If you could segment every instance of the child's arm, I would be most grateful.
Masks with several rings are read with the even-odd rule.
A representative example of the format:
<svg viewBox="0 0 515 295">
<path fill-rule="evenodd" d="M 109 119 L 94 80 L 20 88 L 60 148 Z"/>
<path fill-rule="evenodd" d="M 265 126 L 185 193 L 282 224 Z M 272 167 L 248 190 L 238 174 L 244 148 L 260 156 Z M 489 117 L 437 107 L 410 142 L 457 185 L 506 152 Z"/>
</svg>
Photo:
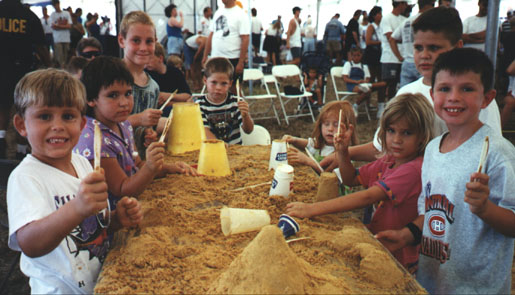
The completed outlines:
<svg viewBox="0 0 515 295">
<path fill-rule="evenodd" d="M 346 128 L 344 123 L 342 122 L 340 126 L 340 134 L 335 135 L 334 139 L 335 145 L 335 152 L 343 183 L 348 186 L 356 186 L 360 184 L 356 175 L 355 169 L 351 161 L 349 151 L 349 147 L 354 127 L 352 124 L 349 124 L 349 129 Z"/>
<path fill-rule="evenodd" d="M 118 162 L 115 158 L 101 158 L 101 165 L 104 169 L 108 186 L 111 193 L 117 196 L 136 196 L 142 193 L 148 185 L 161 170 L 163 166 L 164 158 L 164 143 L 155 142 L 150 144 L 146 151 L 146 161 L 144 162 L 138 157 L 134 163 L 140 168 L 134 175 L 128 176 L 123 170 Z"/>
<path fill-rule="evenodd" d="M 287 155 L 288 163 L 293 164 L 300 164 L 304 165 L 309 166 L 312 168 L 319 174 L 323 172 L 318 168 L 318 164 L 308 156 L 302 152 L 291 146 L 288 150 Z"/>
<path fill-rule="evenodd" d="M 389 251 L 393 253 L 393 252 L 415 243 L 415 237 L 412 232 L 407 226 L 399 230 L 388 230 L 377 233 L 375 236 Z M 419 236 L 420 239 L 422 232 L 423 225 L 424 219 L 424 215 L 420 215 L 411 223 L 418 228 Z M 413 230 L 417 231 L 415 227 Z"/>
<path fill-rule="evenodd" d="M 515 215 L 512 211 L 496 205 L 488 198 L 490 193 L 488 184 L 489 180 L 489 176 L 483 173 L 478 173 L 476 172 L 471 174 L 470 181 L 466 184 L 466 188 L 464 201 L 469 204 L 470 211 L 476 215 L 497 231 L 504 235 L 511 237 L 515 237 Z"/>
<path fill-rule="evenodd" d="M 193 176 L 197 176 L 199 175 L 196 169 L 192 167 L 186 163 L 181 161 L 179 161 L 172 164 L 169 164 L 165 163 L 161 172 L 158 176 L 164 176 L 171 173 L 184 174 Z"/>
<path fill-rule="evenodd" d="M 129 122 L 130 122 L 132 127 L 143 126 L 149 127 L 157 125 L 160 117 L 161 117 L 162 111 L 161 111 L 157 109 L 153 109 L 149 108 L 140 113 L 130 115 L 128 118 Z"/>
<path fill-rule="evenodd" d="M 104 176 L 101 172 L 94 171 L 86 176 L 81 182 L 79 188 L 77 196 L 72 200 L 51 214 L 41 219 L 32 222 L 22 227 L 16 232 L 18 243 L 24 254 L 30 257 L 39 257 L 45 255 L 54 250 L 71 231 L 86 218 L 97 213 L 106 207 L 108 198 L 107 187 Z"/>
<path fill-rule="evenodd" d="M 286 214 L 297 217 L 304 218 L 340 212 L 344 212 L 368 206 L 383 200 L 387 200 L 388 197 L 384 191 L 377 186 L 373 186 L 368 189 L 330 200 L 309 204 L 299 202 L 295 202 L 287 204 Z"/>
<path fill-rule="evenodd" d="M 205 130 L 206 139 L 217 139 L 217 138 L 211 131 L 209 127 L 205 127 L 204 126 Z"/>
<path fill-rule="evenodd" d="M 117 209 L 110 213 L 116 217 L 111 224 L 109 228 L 109 232 L 113 232 L 118 230 L 124 227 L 133 228 L 139 225 L 143 218 L 143 213 L 141 208 L 141 204 L 135 198 L 123 197 L 117 204 Z"/>
<path fill-rule="evenodd" d="M 247 134 L 249 134 L 253 131 L 254 125 L 254 123 L 251 117 L 248 104 L 245 100 L 241 99 L 237 104 L 238 104 L 238 108 L 241 114 L 242 118 L 242 127 L 243 131 Z"/>
<path fill-rule="evenodd" d="M 345 83 L 349 83 L 358 84 L 365 82 L 365 80 L 354 80 L 348 77 L 350 76 L 347 75 L 343 75 L 343 80 Z M 347 89 L 348 91 L 352 91 L 352 89 Z"/>
<path fill-rule="evenodd" d="M 287 143 L 291 144 L 297 148 L 302 150 L 305 149 L 308 144 L 308 139 L 307 139 L 296 137 L 289 135 L 283 135 L 282 140 L 286 141 Z"/>
</svg>

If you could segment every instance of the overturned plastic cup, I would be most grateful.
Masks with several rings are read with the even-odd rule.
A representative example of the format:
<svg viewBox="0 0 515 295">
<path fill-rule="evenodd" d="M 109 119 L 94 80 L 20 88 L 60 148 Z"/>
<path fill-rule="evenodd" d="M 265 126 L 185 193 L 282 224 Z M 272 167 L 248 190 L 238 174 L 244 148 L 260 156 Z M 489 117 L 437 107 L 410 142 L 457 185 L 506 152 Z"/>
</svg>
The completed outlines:
<svg viewBox="0 0 515 295">
<path fill-rule="evenodd" d="M 298 224 L 293 218 L 286 214 L 282 214 L 279 219 L 278 227 L 282 230 L 285 239 L 291 236 L 296 234 L 300 229 L 299 225 Z"/>
<path fill-rule="evenodd" d="M 284 197 L 288 197 L 290 193 L 293 189 L 293 185 L 294 169 L 291 165 L 285 164 L 281 164 L 277 166 L 274 174 L 269 194 L 270 196 L 275 195 L 279 195 Z"/>
<path fill-rule="evenodd" d="M 287 159 L 287 148 L 286 141 L 284 140 L 273 140 L 271 147 L 271 150 L 269 162 L 269 170 L 273 169 L 275 170 L 279 164 L 288 164 Z"/>
<path fill-rule="evenodd" d="M 225 207 L 221 209 L 221 213 L 220 215 L 222 231 L 225 236 L 233 234 L 241 233 L 259 230 L 263 227 L 270 224 L 270 216 L 266 210 L 254 209 L 232 208 Z"/>
</svg>

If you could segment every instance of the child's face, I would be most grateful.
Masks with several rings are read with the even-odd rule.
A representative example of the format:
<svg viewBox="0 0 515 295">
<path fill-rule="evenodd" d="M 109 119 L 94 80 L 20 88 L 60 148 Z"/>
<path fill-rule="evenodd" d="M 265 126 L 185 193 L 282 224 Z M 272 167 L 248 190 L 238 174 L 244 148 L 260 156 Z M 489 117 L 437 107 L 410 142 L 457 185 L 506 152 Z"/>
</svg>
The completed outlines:
<svg viewBox="0 0 515 295">
<path fill-rule="evenodd" d="M 338 127 L 338 115 L 335 113 L 331 113 L 324 119 L 321 125 L 321 130 L 322 136 L 324 140 L 326 145 L 333 146 L 334 144 L 334 135 L 336 134 Z"/>
<path fill-rule="evenodd" d="M 155 44 L 155 31 L 153 27 L 149 25 L 139 23 L 135 23 L 130 26 L 124 39 L 120 34 L 119 39 L 119 46 L 124 49 L 124 59 L 132 64 L 142 67 L 149 63 L 151 57 L 154 56 Z"/>
<path fill-rule="evenodd" d="M 156 71 L 159 67 L 159 66 L 163 65 L 163 61 L 162 57 L 158 57 L 154 55 L 152 55 L 148 64 L 146 65 L 146 69 L 152 71 Z"/>
<path fill-rule="evenodd" d="M 479 112 L 488 105 L 495 96 L 495 90 L 491 90 L 485 93 L 479 74 L 472 72 L 468 72 L 461 74 L 457 74 L 453 75 L 449 72 L 444 70 L 436 73 L 434 88 L 430 90 L 434 103 L 434 108 L 437 115 L 444 121 L 450 130 L 457 127 L 463 127 L 472 128 L 476 127 L 479 122 Z"/>
<path fill-rule="evenodd" d="M 414 59 L 416 67 L 419 72 L 424 78 L 424 82 L 431 82 L 427 80 L 431 78 L 433 65 L 439 55 L 450 50 L 454 47 L 448 39 L 440 32 L 436 33 L 431 31 L 417 31 L 414 35 Z"/>
<path fill-rule="evenodd" d="M 392 155 L 395 159 L 395 164 L 398 165 L 406 163 L 414 159 L 418 156 L 418 149 L 421 143 L 421 140 L 418 135 L 413 132 L 408 123 L 405 119 L 401 119 L 388 126 L 386 132 L 386 145 L 388 153 Z"/>
<path fill-rule="evenodd" d="M 317 71 L 315 70 L 309 70 L 308 74 L 311 79 L 313 79 L 317 77 Z"/>
<path fill-rule="evenodd" d="M 117 123 L 126 121 L 132 110 L 134 102 L 131 85 L 115 81 L 113 84 L 107 87 L 101 88 L 97 99 L 88 102 L 88 105 L 94 109 L 95 118 L 111 129 L 114 129 Z"/>
<path fill-rule="evenodd" d="M 76 107 L 63 107 L 31 106 L 26 109 L 24 118 L 16 114 L 14 120 L 15 127 L 20 134 L 28 139 L 32 149 L 32 155 L 46 164 L 56 167 L 64 160 L 69 161 L 71 156 L 72 150 L 77 143 L 82 129 L 86 123 L 86 119 Z"/>
<path fill-rule="evenodd" d="M 355 63 L 360 63 L 362 58 L 362 53 L 360 51 L 356 51 L 351 54 L 352 61 Z"/>
<path fill-rule="evenodd" d="M 226 99 L 228 91 L 232 84 L 232 81 L 226 73 L 212 73 L 209 78 L 204 77 L 204 82 L 206 86 L 208 94 L 209 99 L 215 102 L 222 102 Z"/>
</svg>

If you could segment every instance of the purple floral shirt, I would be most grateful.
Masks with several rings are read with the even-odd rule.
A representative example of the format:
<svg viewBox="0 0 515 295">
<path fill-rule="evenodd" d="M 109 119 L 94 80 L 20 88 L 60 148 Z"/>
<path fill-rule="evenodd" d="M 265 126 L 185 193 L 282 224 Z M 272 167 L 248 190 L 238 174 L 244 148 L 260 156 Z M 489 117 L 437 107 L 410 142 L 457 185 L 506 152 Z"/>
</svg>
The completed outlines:
<svg viewBox="0 0 515 295">
<path fill-rule="evenodd" d="M 132 127 L 128 121 L 118 123 L 118 125 L 122 135 L 121 137 L 99 121 L 99 125 L 102 135 L 101 158 L 108 158 L 115 157 L 127 176 L 131 176 L 137 172 L 137 168 L 134 162 L 132 155 L 135 150 L 135 146 Z M 90 117 L 87 117 L 87 122 L 85 127 L 82 131 L 80 138 L 74 149 L 74 152 L 83 156 L 90 160 L 94 160 L 94 129 L 96 120 Z M 118 200 L 122 197 L 120 196 L 116 196 L 109 192 L 109 199 L 111 204 L 111 208 L 114 209 Z"/>
</svg>

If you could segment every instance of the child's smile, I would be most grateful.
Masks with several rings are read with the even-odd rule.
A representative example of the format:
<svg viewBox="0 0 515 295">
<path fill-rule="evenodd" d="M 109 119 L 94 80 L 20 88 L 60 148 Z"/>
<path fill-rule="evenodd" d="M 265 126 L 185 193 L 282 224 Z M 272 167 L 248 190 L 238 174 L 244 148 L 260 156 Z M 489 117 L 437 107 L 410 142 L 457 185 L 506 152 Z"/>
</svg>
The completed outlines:
<svg viewBox="0 0 515 295">
<path fill-rule="evenodd" d="M 131 25 L 127 33 L 125 38 L 121 37 L 119 38 L 120 45 L 124 50 L 125 59 L 136 65 L 140 66 L 144 66 L 149 62 L 152 55 L 154 55 L 155 45 L 155 32 L 153 27 L 149 25 L 138 23 L 134 23 L 136 24 Z"/>
</svg>

